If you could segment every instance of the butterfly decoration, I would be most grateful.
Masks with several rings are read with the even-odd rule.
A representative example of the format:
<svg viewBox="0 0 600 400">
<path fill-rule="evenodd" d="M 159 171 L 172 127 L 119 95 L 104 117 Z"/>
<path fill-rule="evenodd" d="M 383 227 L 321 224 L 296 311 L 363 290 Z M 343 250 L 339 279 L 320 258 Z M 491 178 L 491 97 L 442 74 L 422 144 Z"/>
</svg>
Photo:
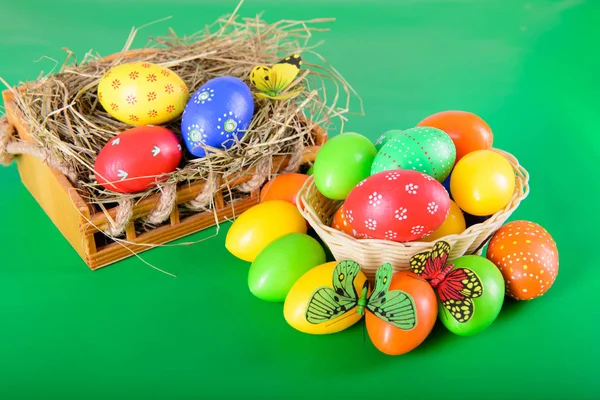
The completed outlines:
<svg viewBox="0 0 600 400">
<path fill-rule="evenodd" d="M 267 98 L 275 100 L 284 100 L 292 97 L 302 92 L 302 89 L 286 93 L 282 93 L 292 82 L 298 75 L 302 62 L 300 54 L 294 54 L 284 58 L 270 68 L 266 66 L 262 65 L 255 66 L 250 73 L 250 81 L 260 92 L 255 95 L 260 98 Z"/>
<path fill-rule="evenodd" d="M 464 323 L 470 320 L 474 313 L 474 305 L 472 299 L 482 296 L 484 288 L 480 279 L 474 271 L 468 268 L 454 268 L 454 264 L 446 264 L 452 247 L 446 241 L 437 241 L 432 250 L 416 253 L 410 260 L 411 270 L 429 282 L 436 292 L 439 299 L 446 310 L 460 323 Z"/>
<path fill-rule="evenodd" d="M 413 329 L 417 324 L 417 318 L 415 302 L 409 294 L 400 290 L 388 290 L 391 282 L 392 272 L 392 266 L 388 262 L 377 269 L 374 289 L 370 296 L 368 295 L 369 289 L 369 280 L 365 281 L 360 297 L 356 292 L 354 281 L 360 270 L 360 265 L 353 261 L 341 261 L 334 269 L 332 287 L 321 287 L 315 290 L 309 300 L 306 312 L 306 318 L 309 323 L 316 324 L 324 323 L 335 319 L 356 309 L 356 314 L 363 315 L 366 310 L 394 326 L 403 330 Z"/>
</svg>

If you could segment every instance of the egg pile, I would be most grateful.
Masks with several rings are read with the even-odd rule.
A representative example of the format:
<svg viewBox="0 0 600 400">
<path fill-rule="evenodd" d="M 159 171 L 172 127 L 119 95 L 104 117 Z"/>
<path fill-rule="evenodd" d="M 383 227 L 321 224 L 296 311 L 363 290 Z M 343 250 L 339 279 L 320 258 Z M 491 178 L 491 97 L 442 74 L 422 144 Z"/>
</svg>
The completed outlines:
<svg viewBox="0 0 600 400">
<path fill-rule="evenodd" d="M 99 153 L 95 162 L 94 171 L 98 183 L 107 190 L 122 193 L 134 193 L 146 190 L 165 180 L 180 164 L 183 157 L 182 141 L 192 157 L 203 157 L 212 149 L 226 150 L 243 137 L 251 122 L 254 112 L 254 101 L 249 87 L 240 79 L 229 76 L 218 77 L 208 81 L 190 96 L 189 89 L 181 77 L 168 68 L 150 62 L 132 62 L 115 66 L 105 73 L 98 84 L 97 93 L 100 104 L 110 116 L 133 127 L 120 133 L 106 143 Z M 182 138 L 161 125 L 174 122 L 181 117 Z"/>
<path fill-rule="evenodd" d="M 307 174 L 282 174 L 265 184 L 261 192 L 261 203 L 251 208 L 234 221 L 227 235 L 226 247 L 234 256 L 252 263 L 248 272 L 248 285 L 252 294 L 265 301 L 283 303 L 283 315 L 286 322 L 296 330 L 311 334 L 329 334 L 341 331 L 358 322 L 364 314 L 368 334 L 375 347 L 386 354 L 397 355 L 409 352 L 425 341 L 438 319 L 451 333 L 464 336 L 473 335 L 486 329 L 496 320 L 507 296 L 517 300 L 530 300 L 545 294 L 555 281 L 558 271 L 558 249 L 550 234 L 539 225 L 529 221 L 516 221 L 508 223 L 495 233 L 490 241 L 486 256 L 466 255 L 453 260 L 444 259 L 441 250 L 430 250 L 431 261 L 422 261 L 422 268 L 412 265 L 412 272 L 398 272 L 383 278 L 389 291 L 401 291 L 406 295 L 403 305 L 388 311 L 364 311 L 365 303 L 357 303 L 355 298 L 369 299 L 373 285 L 360 270 L 348 269 L 353 260 L 333 261 L 325 246 L 313 235 L 298 209 L 297 194 L 310 176 L 314 174 L 314 183 L 321 194 L 342 204 L 331 217 L 331 227 L 357 239 L 375 239 L 404 243 L 418 241 L 430 242 L 433 249 L 444 249 L 444 237 L 463 233 L 469 226 L 483 222 L 509 205 L 516 188 L 515 173 L 508 159 L 492 149 L 493 134 L 487 123 L 477 115 L 463 111 L 445 111 L 429 116 L 412 128 L 384 132 L 375 143 L 359 133 L 347 132 L 334 137 L 324 144 Z M 411 326 L 403 329 L 390 323 L 400 309 L 404 315 L 415 315 Z"/>
</svg>

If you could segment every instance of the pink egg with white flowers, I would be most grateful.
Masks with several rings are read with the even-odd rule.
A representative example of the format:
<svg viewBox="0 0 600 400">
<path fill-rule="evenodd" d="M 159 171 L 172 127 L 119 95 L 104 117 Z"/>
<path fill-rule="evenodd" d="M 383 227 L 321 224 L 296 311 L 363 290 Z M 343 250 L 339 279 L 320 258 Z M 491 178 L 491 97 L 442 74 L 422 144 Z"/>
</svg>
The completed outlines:
<svg viewBox="0 0 600 400">
<path fill-rule="evenodd" d="M 375 174 L 361 181 L 349 194 L 345 202 L 346 219 L 357 232 L 374 238 L 402 242 L 414 241 L 423 238 L 441 226 L 448 214 L 451 202 L 448 193 L 440 182 L 428 175 L 414 170 L 390 170 Z"/>
</svg>

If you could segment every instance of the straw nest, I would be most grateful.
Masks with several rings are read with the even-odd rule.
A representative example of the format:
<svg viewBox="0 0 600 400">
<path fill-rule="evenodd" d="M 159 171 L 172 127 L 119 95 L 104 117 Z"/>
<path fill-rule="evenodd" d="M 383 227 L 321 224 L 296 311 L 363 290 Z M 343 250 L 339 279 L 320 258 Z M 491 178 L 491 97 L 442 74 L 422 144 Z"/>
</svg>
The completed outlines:
<svg viewBox="0 0 600 400">
<path fill-rule="evenodd" d="M 316 124 L 328 130 L 335 126 L 341 130 L 354 91 L 333 67 L 308 44 L 314 33 L 328 30 L 319 26 L 330 19 L 319 19 L 307 21 L 281 21 L 270 24 L 259 18 L 238 18 L 237 9 L 231 14 L 220 18 L 211 25 L 188 37 L 180 37 L 172 30 L 165 37 L 151 38 L 143 49 L 129 50 L 138 30 L 133 30 L 122 51 L 113 56 L 104 58 L 90 51 L 79 64 L 70 50 L 59 72 L 42 77 L 13 90 L 16 105 L 35 144 L 46 151 L 46 160 L 52 160 L 54 166 L 73 173 L 67 175 L 88 201 L 104 210 L 104 205 L 135 201 L 158 191 L 167 184 L 176 185 L 201 179 L 219 183 L 211 186 L 213 193 L 227 185 L 231 177 L 255 167 L 262 175 L 239 189 L 247 192 L 257 189 L 271 173 L 273 156 L 290 155 L 293 161 L 288 169 L 297 169 L 303 147 L 314 144 L 315 137 L 310 132 Z M 178 169 L 170 174 L 167 181 L 155 188 L 136 194 L 122 194 L 106 191 L 95 182 L 93 166 L 98 153 L 109 140 L 117 134 L 132 127 L 111 117 L 101 106 L 97 97 L 97 85 L 104 74 L 114 66 L 124 63 L 143 60 L 167 67 L 179 75 L 193 92 L 211 78 L 228 75 L 240 78 L 250 86 L 249 73 L 254 66 L 260 64 L 271 65 L 284 56 L 296 52 L 302 53 L 304 63 L 299 75 L 287 90 L 302 88 L 300 95 L 286 101 L 255 99 L 255 114 L 247 133 L 228 151 L 215 150 L 208 156 L 197 160 L 186 156 Z M 180 117 L 165 126 L 180 135 Z M 206 208 L 207 204 L 196 204 L 197 209 Z"/>
</svg>

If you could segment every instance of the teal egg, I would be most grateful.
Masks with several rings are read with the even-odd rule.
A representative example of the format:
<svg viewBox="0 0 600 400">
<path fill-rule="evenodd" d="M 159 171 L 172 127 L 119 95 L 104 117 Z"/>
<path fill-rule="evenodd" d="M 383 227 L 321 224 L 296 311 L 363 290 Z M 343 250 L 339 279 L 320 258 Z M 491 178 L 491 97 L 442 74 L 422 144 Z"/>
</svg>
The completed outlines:
<svg viewBox="0 0 600 400">
<path fill-rule="evenodd" d="M 325 197 L 335 200 L 344 200 L 355 186 L 370 175 L 371 165 L 377 152 L 374 144 L 365 136 L 352 132 L 347 132 L 334 137 L 326 142 L 321 148 L 317 154 L 314 165 L 313 174 L 316 187 Z"/>
<path fill-rule="evenodd" d="M 300 233 L 290 233 L 275 240 L 265 247 L 255 259 L 250 267 L 248 275 L 248 282 L 249 288 L 253 295 L 263 300 L 271 302 L 283 302 L 294 283 L 307 271 L 326 262 L 326 255 L 322 246 L 313 237 Z"/>
<path fill-rule="evenodd" d="M 377 140 L 375 143 L 376 149 L 378 151 L 393 137 L 397 135 L 402 133 L 402 130 L 389 130 L 381 135 Z"/>
<path fill-rule="evenodd" d="M 384 171 L 402 169 L 422 172 L 442 182 L 448 177 L 454 165 L 456 157 L 456 148 L 450 136 L 438 128 L 422 127 L 416 127 L 394 135 L 379 149 L 371 166 L 371 175 Z"/>
<path fill-rule="evenodd" d="M 459 322 L 449 311 L 446 306 L 439 302 L 438 313 L 440 320 L 448 330 L 455 334 L 462 336 L 469 336 L 480 332 L 486 329 L 495 321 L 501 310 L 505 295 L 505 283 L 502 274 L 496 266 L 490 261 L 484 257 L 473 255 L 466 255 L 450 262 L 455 265 L 453 269 L 462 268 L 467 268 L 473 271 L 478 277 L 482 285 L 482 292 L 481 296 L 472 299 L 473 304 L 472 315 L 466 322 Z M 438 299 L 439 297 L 439 286 L 438 288 Z"/>
</svg>

